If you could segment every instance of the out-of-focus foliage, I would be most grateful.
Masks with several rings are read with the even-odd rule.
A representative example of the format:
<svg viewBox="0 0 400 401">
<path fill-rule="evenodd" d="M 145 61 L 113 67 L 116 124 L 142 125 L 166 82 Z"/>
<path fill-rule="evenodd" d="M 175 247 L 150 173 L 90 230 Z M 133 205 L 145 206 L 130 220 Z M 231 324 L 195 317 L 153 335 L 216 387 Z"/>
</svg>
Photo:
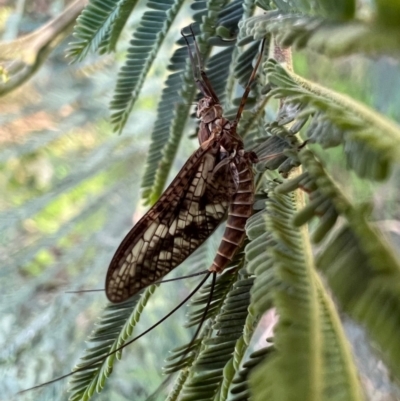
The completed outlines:
<svg viewBox="0 0 400 401">
<path fill-rule="evenodd" d="M 133 0 L 91 0 L 78 20 L 67 52 L 76 64 L 65 65 L 65 42 L 55 51 L 30 82 L 1 100 L 0 163 L 0 284 L 1 288 L 0 373 L 3 378 L 0 393 L 9 399 L 12 393 L 67 374 L 80 356 L 80 367 L 95 359 L 96 363 L 74 375 L 68 396 L 64 380 L 21 395 L 20 399 L 124 400 L 145 399 L 161 384 L 161 361 L 174 346 L 165 368 L 168 399 L 249 400 L 331 400 L 394 399 L 396 391 L 385 372 L 377 374 L 378 361 L 367 345 L 371 341 L 393 377 L 399 380 L 400 352 L 398 337 L 400 316 L 399 265 L 395 234 L 387 240 L 381 233 L 398 233 L 399 206 L 397 177 L 400 143 L 399 121 L 400 99 L 397 89 L 400 75 L 397 60 L 363 58 L 359 53 L 380 54 L 398 52 L 398 7 L 389 1 L 377 1 L 374 9 L 365 2 L 320 0 L 257 1 L 263 12 L 250 0 L 195 2 L 151 0 L 144 4 Z M 182 326 L 184 310 L 175 313 L 169 326 L 164 325 L 121 352 L 100 361 L 96 360 L 148 328 L 183 299 L 199 279 L 151 287 L 124 305 L 105 306 L 103 293 L 64 294 L 65 290 L 102 287 L 109 260 L 133 221 L 137 221 L 143 209 L 132 212 L 140 197 L 149 205 L 156 201 L 171 175 L 187 156 L 185 140 L 194 132 L 190 119 L 197 93 L 180 29 L 192 23 L 209 77 L 229 118 L 233 118 L 259 49 L 258 38 L 273 38 L 266 52 L 273 56 L 275 44 L 313 51 L 294 54 L 294 69 L 265 58 L 238 130 L 245 139 L 246 149 L 255 149 L 261 162 L 255 166 L 257 186 L 255 213 L 247 223 L 248 244 L 234 259 L 229 271 L 218 278 L 209 309 L 210 284 L 205 285 L 191 301 L 187 325 L 196 327 L 207 309 L 207 321 L 194 344 Z M 2 30 L 8 39 L 14 39 L 19 26 L 35 23 L 35 17 L 60 6 L 60 1 L 47 2 L 48 9 L 13 10 Z M 207 268 L 216 252 L 214 236 L 173 274 L 177 275 Z M 123 67 L 114 65 L 122 54 L 109 55 L 118 48 L 126 49 Z M 330 56 L 354 55 L 345 59 L 328 59 L 315 52 Z M 267 321 L 273 307 L 280 320 Z M 337 306 L 355 321 L 339 316 Z M 0 72 L 5 83 L 9 76 L 5 67 Z"/>
<path fill-rule="evenodd" d="M 103 287 L 106 270 L 115 248 L 141 212 L 133 213 L 138 202 L 149 131 L 154 119 L 152 109 L 158 96 L 160 74 L 156 71 L 144 89 L 143 96 L 123 135 L 114 135 L 109 120 L 108 103 L 111 99 L 117 68 L 116 63 L 110 56 L 102 59 L 91 57 L 81 64 L 69 65 L 65 55 L 70 36 L 56 49 L 28 83 L 1 99 L 0 156 L 0 290 L 2 294 L 0 342 L 0 399 L 10 398 L 20 390 L 68 372 L 85 346 L 84 342 L 105 300 L 103 293 L 66 294 L 65 291 Z M 127 364 L 124 375 L 129 376 L 134 369 L 138 371 L 138 380 L 130 384 L 138 396 L 147 394 L 147 389 L 156 387 L 161 373 L 154 367 L 152 375 L 144 374 L 137 367 L 157 363 L 157 358 L 144 352 L 152 337 L 145 340 L 136 351 L 136 367 Z M 54 4 L 29 6 L 21 16 L 20 29 L 22 33 L 39 28 L 46 18 L 57 17 L 64 4 Z M 40 391 L 21 395 L 19 399 L 66 400 L 65 381 Z M 188 334 L 177 325 L 155 348 L 164 354 L 174 346 L 176 338 L 188 339 Z M 149 325 L 169 309 L 158 301 L 148 305 L 157 315 L 147 314 L 142 325 Z M 9 7 L 8 17 L 4 18 L 3 33 L 7 36 L 18 10 Z M 158 293 L 174 288 L 176 302 L 187 292 L 188 282 L 185 286 L 172 284 Z M 111 398 L 122 391 L 116 383 L 106 390 Z M 184 310 L 177 317 L 184 318 Z"/>
<path fill-rule="evenodd" d="M 17 88 L 32 77 L 45 61 L 54 48 L 69 34 L 74 24 L 76 18 L 86 4 L 86 0 L 75 0 L 61 13 L 56 15 L 49 21 L 45 25 L 41 26 L 34 31 L 16 38 L 22 14 L 23 7 L 17 7 L 14 13 L 9 18 L 10 23 L 3 37 L 7 39 L 0 42 L 0 68 L 3 78 L 0 82 L 0 96 L 3 96 Z M 54 5 L 61 2 L 56 1 Z M 6 10 L 3 15 L 7 14 Z"/>
</svg>

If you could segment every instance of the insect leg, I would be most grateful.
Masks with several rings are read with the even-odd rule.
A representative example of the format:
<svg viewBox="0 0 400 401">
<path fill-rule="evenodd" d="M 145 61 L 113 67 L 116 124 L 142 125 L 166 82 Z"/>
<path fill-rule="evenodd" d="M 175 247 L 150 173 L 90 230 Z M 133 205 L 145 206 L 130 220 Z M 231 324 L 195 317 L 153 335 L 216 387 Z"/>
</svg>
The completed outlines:
<svg viewBox="0 0 400 401">
<path fill-rule="evenodd" d="M 204 71 L 204 68 L 203 63 L 201 58 L 201 54 L 197 43 L 196 37 L 195 35 L 191 24 L 189 27 L 192 35 L 195 48 L 196 52 L 197 62 L 198 70 L 200 71 Z"/>
<path fill-rule="evenodd" d="M 195 61 L 194 57 L 190 49 L 190 45 L 185 34 L 181 30 L 181 34 L 184 38 L 186 42 L 195 81 L 198 88 L 204 96 L 208 96 L 212 98 L 215 103 L 219 103 L 218 97 L 213 89 L 211 84 L 204 70 L 203 63 L 200 52 L 192 26 L 191 24 L 189 28 L 190 29 L 194 44 L 197 62 L 197 65 Z"/>
<path fill-rule="evenodd" d="M 190 63 L 192 68 L 193 76 L 196 82 L 197 83 L 200 79 L 199 74 L 198 76 L 195 64 L 194 57 L 190 48 L 190 45 L 186 35 L 184 33 L 182 28 L 181 33 L 181 34 L 184 39 L 186 43 L 187 48 L 190 60 Z M 192 29 L 191 30 L 193 33 Z M 200 87 L 199 89 L 201 90 Z"/>
</svg>

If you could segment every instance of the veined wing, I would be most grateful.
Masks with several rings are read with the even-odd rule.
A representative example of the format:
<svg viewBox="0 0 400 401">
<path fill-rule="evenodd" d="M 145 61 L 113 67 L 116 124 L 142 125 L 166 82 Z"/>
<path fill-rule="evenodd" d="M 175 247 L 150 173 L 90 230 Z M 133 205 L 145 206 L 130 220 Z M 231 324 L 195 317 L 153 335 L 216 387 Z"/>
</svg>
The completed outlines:
<svg viewBox="0 0 400 401">
<path fill-rule="evenodd" d="M 117 250 L 110 264 L 106 279 L 106 295 L 111 302 L 122 302 L 129 298 L 143 288 L 161 278 L 182 262 L 207 239 L 219 224 L 226 213 L 232 194 L 232 181 L 226 178 L 230 176 L 227 165 L 221 168 L 214 175 L 213 170 L 220 160 L 220 151 L 219 144 L 214 139 L 205 149 L 199 148 L 188 160 L 179 173 L 156 203 L 129 232 Z"/>
</svg>

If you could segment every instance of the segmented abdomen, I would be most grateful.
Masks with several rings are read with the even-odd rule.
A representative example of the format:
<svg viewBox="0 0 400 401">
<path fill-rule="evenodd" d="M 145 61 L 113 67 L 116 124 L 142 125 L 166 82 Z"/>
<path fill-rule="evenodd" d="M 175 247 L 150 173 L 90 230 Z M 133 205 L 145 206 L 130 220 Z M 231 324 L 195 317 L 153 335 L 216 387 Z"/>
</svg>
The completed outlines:
<svg viewBox="0 0 400 401">
<path fill-rule="evenodd" d="M 246 220 L 251 216 L 254 202 L 254 175 L 249 161 L 243 158 L 237 166 L 239 180 L 237 190 L 233 196 L 228 211 L 228 217 L 223 237 L 212 265 L 208 270 L 218 272 L 223 271 L 230 262 L 242 244 L 246 236 L 245 229 Z"/>
</svg>

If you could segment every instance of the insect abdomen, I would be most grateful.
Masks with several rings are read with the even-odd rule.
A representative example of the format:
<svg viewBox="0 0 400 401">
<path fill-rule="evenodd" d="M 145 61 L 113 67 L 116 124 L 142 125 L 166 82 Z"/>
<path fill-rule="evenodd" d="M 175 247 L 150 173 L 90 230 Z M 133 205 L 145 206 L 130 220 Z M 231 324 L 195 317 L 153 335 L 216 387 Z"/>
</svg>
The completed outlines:
<svg viewBox="0 0 400 401">
<path fill-rule="evenodd" d="M 209 270 L 217 272 L 223 271 L 230 262 L 242 244 L 246 236 L 245 229 L 246 220 L 251 216 L 254 202 L 254 178 L 252 170 L 248 162 L 244 160 L 237 166 L 239 177 L 237 191 L 233 196 L 228 211 L 228 217 L 224 234 L 217 252 L 217 254 Z"/>
</svg>

